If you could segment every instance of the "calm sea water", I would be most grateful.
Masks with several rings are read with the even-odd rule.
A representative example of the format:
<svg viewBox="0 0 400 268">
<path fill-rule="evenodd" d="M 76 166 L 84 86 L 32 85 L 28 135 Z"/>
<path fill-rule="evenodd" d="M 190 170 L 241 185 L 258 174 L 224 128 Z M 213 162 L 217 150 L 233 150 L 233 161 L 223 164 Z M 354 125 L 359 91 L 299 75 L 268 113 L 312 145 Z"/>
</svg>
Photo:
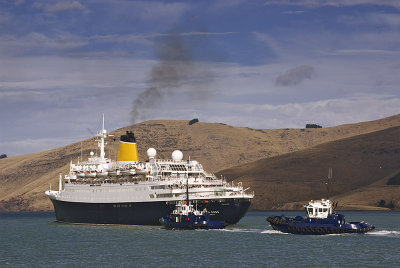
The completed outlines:
<svg viewBox="0 0 400 268">
<path fill-rule="evenodd" d="M 266 220 L 268 215 L 280 215 L 282 212 L 249 212 L 238 224 L 223 230 L 170 231 L 157 226 L 86 225 L 56 224 L 54 213 L 0 213 L 0 267 L 170 267 L 174 266 L 185 267 L 287 267 L 302 266 L 325 267 L 400 267 L 400 212 L 348 212 L 344 213 L 349 221 L 357 221 L 364 220 L 376 226 L 376 230 L 367 234 L 351 234 L 320 236 L 304 236 L 278 233 L 271 228 Z M 301 212 L 285 212 L 285 215 L 291 216 L 302 214 Z"/>
</svg>

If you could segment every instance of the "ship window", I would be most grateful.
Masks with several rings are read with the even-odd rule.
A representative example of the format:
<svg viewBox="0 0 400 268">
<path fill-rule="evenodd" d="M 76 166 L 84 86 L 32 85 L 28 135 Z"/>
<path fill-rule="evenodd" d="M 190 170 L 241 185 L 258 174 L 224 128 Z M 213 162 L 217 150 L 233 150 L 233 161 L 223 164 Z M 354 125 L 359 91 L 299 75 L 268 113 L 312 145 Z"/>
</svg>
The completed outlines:
<svg viewBox="0 0 400 268">
<path fill-rule="evenodd" d="M 165 185 L 160 185 L 158 186 L 151 186 L 151 189 L 154 189 L 152 190 L 157 189 L 165 189 L 168 187 Z"/>
<path fill-rule="evenodd" d="M 170 164 L 170 167 L 172 171 L 187 171 L 186 166 L 184 165 L 174 164 Z"/>
</svg>

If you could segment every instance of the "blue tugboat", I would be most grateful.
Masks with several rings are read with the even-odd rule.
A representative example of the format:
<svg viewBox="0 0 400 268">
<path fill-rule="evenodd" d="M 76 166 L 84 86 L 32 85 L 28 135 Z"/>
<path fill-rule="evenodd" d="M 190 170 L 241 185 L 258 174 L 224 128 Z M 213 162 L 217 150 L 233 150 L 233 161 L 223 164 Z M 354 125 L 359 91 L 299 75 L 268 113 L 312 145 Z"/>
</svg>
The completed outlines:
<svg viewBox="0 0 400 268">
<path fill-rule="evenodd" d="M 228 224 L 224 221 L 214 221 L 210 220 L 210 214 L 205 208 L 202 212 L 194 209 L 192 203 L 191 205 L 189 199 L 188 180 L 186 186 L 186 200 L 178 202 L 175 208 L 172 213 L 167 216 L 160 218 L 160 222 L 165 228 L 170 229 L 223 229 Z"/>
<path fill-rule="evenodd" d="M 266 219 L 271 225 L 273 229 L 286 233 L 312 235 L 338 234 L 349 233 L 365 233 L 375 229 L 375 227 L 363 221 L 361 222 L 346 222 L 345 215 L 334 213 L 332 211 L 336 209 L 337 203 L 331 204 L 329 200 L 323 200 L 310 201 L 305 207 L 307 213 L 307 217 L 298 216 L 294 218 L 286 217 L 284 215 L 280 216 L 270 216 Z"/>
<path fill-rule="evenodd" d="M 169 215 L 161 218 L 160 222 L 165 228 L 170 229 L 223 229 L 227 224 L 223 221 L 216 221 L 210 220 L 210 213 L 205 210 L 201 211 L 195 210 L 192 205 L 185 202 L 179 202 L 176 206 L 175 210 Z"/>
</svg>

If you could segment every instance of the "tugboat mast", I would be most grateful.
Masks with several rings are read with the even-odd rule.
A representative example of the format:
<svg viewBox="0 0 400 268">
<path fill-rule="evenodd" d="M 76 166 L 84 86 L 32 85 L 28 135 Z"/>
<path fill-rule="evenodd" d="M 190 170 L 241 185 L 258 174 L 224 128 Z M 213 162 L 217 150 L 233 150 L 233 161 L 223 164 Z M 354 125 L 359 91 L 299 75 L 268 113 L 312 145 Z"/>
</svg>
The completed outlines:
<svg viewBox="0 0 400 268">
<path fill-rule="evenodd" d="M 333 168 L 329 167 L 327 181 L 326 183 L 327 187 L 327 194 L 328 198 L 331 197 L 331 186 L 329 185 L 333 184 L 332 177 L 333 177 L 332 174 L 332 169 Z"/>
</svg>

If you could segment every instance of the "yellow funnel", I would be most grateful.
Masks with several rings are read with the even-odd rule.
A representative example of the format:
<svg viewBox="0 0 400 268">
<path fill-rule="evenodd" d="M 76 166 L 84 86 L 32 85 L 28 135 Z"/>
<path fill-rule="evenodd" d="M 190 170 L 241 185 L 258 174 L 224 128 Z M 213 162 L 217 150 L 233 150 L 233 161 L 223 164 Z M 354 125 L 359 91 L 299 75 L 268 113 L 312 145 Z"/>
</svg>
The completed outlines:
<svg viewBox="0 0 400 268">
<path fill-rule="evenodd" d="M 128 132 L 127 130 L 126 135 L 122 135 L 120 139 L 117 161 L 139 161 L 137 148 L 136 141 L 136 140 L 132 131 Z"/>
</svg>

